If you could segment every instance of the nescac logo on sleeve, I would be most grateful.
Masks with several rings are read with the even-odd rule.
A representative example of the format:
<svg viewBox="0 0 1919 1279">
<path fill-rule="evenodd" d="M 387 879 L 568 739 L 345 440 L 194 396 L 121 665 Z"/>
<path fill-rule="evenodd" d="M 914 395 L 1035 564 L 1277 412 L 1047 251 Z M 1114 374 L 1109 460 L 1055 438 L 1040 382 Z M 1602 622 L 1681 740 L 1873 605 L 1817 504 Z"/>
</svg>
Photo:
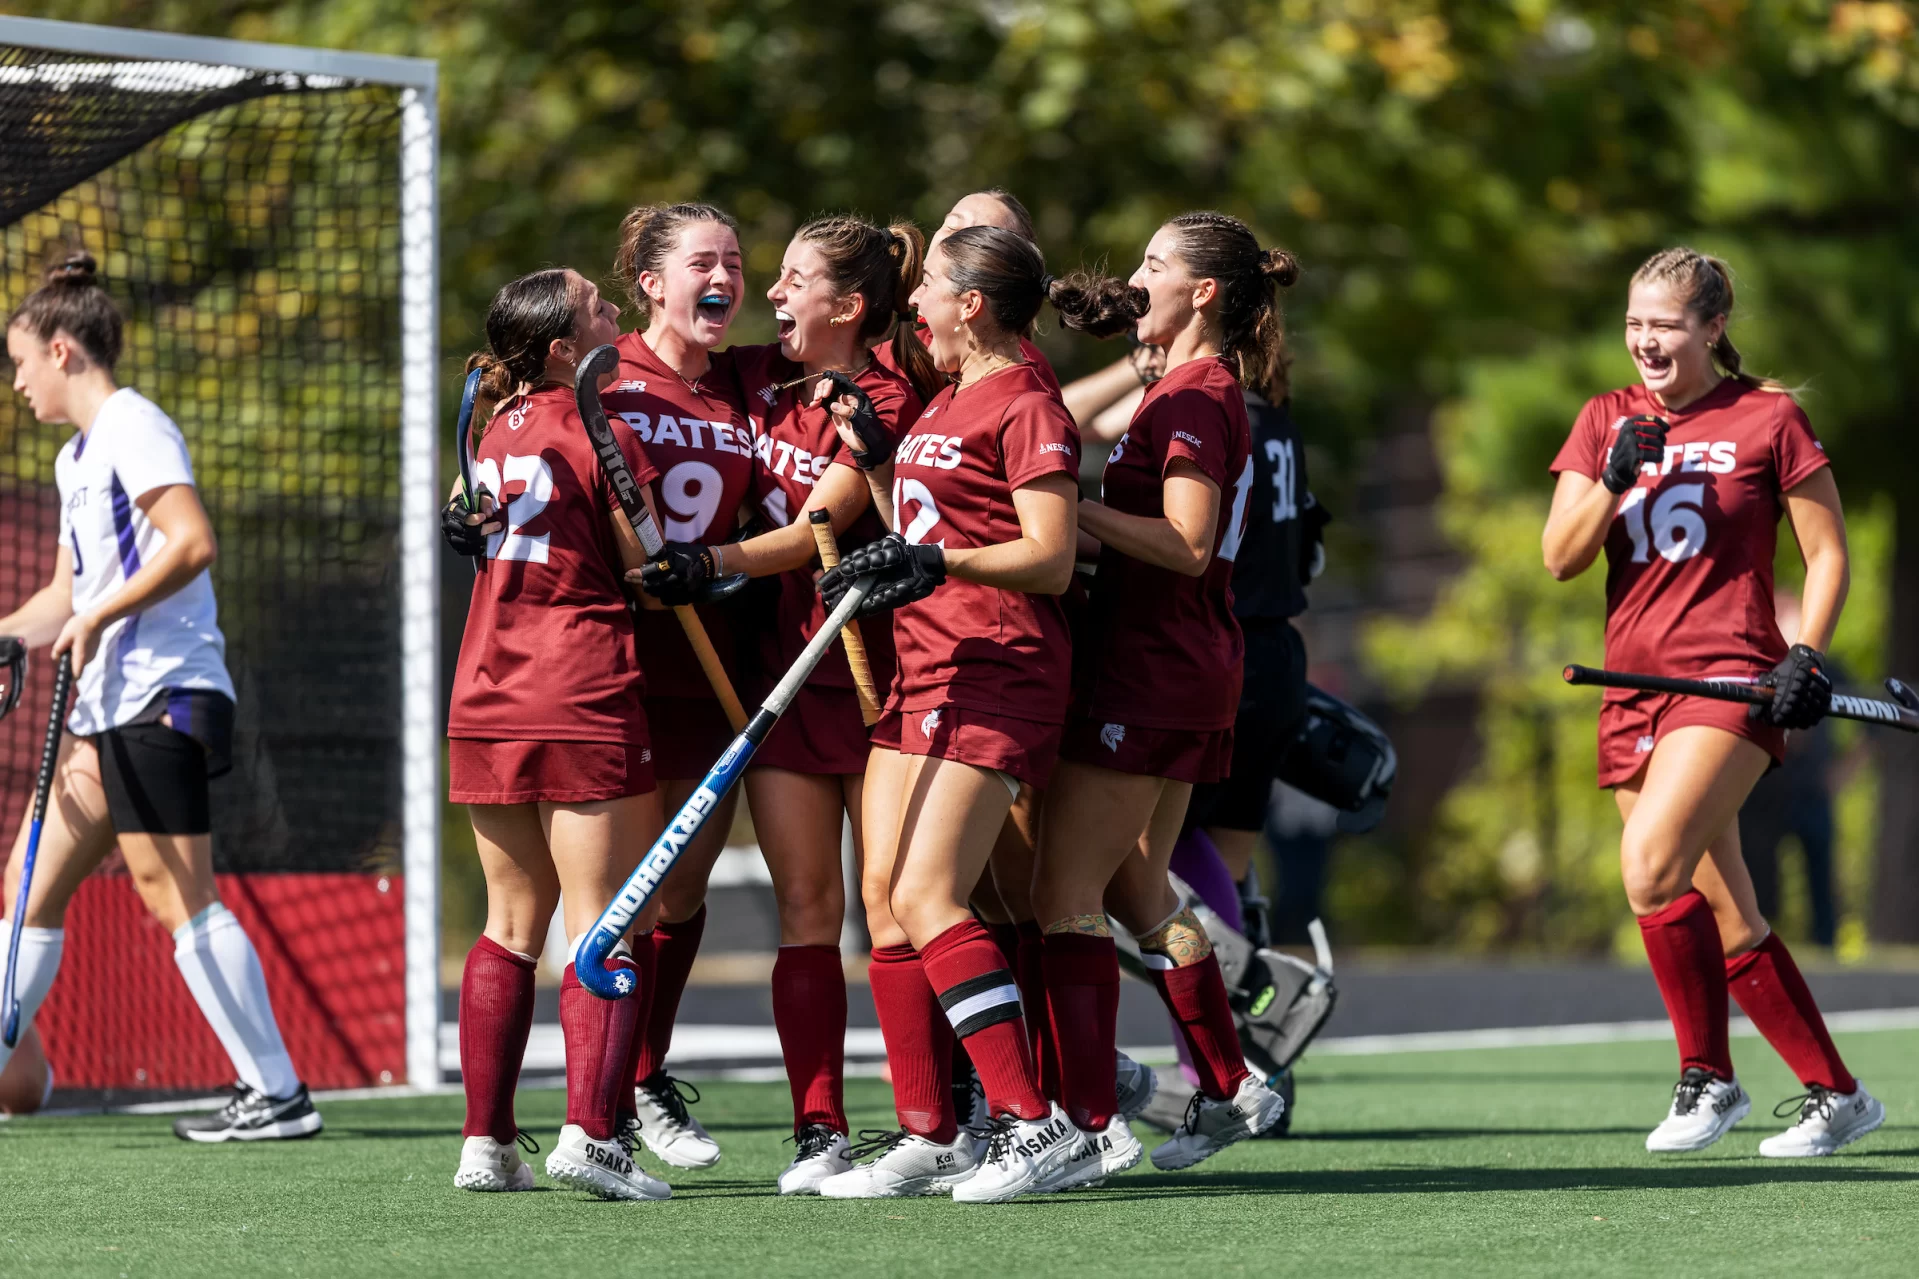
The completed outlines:
<svg viewBox="0 0 1919 1279">
<path fill-rule="evenodd" d="M 896 464 L 916 465 L 945 470 L 955 469 L 960 465 L 962 454 L 962 438 L 931 433 L 911 434 L 902 442 L 896 454 Z"/>
<path fill-rule="evenodd" d="M 1177 430 L 1173 431 L 1174 438 L 1184 441 L 1197 448 L 1204 447 L 1203 442 L 1197 437 L 1183 430 Z"/>
<path fill-rule="evenodd" d="M 1042 454 L 1051 453 L 1071 454 L 1072 450 L 1068 444 L 1061 442 L 1047 442 L 1041 444 L 1038 451 Z"/>
</svg>

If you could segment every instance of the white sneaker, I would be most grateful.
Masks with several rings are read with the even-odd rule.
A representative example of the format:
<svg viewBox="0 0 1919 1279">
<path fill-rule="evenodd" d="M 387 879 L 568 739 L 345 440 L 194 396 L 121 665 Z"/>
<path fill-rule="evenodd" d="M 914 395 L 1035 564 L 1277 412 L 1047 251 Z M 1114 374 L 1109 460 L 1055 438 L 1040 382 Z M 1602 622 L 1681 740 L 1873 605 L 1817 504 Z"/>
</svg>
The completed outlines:
<svg viewBox="0 0 1919 1279">
<path fill-rule="evenodd" d="M 1678 1153 L 1702 1150 L 1715 1143 L 1751 1112 L 1750 1099 L 1735 1079 L 1720 1079 L 1697 1067 L 1686 1069 L 1675 1088 L 1669 1115 L 1646 1138 L 1646 1149 L 1652 1153 Z"/>
<path fill-rule="evenodd" d="M 687 1108 L 687 1102 L 701 1100 L 698 1090 L 669 1076 L 659 1075 L 647 1085 L 635 1087 L 635 1100 L 639 1122 L 638 1133 L 647 1148 L 668 1164 L 687 1169 L 710 1168 L 719 1162 L 722 1153 L 718 1145 Z"/>
<path fill-rule="evenodd" d="M 1165 1172 L 1194 1166 L 1232 1144 L 1256 1136 L 1276 1125 L 1284 1114 L 1284 1099 L 1257 1077 L 1249 1073 L 1229 1100 L 1215 1100 L 1195 1091 L 1184 1120 L 1169 1140 L 1154 1149 L 1151 1156 L 1154 1166 Z"/>
<path fill-rule="evenodd" d="M 823 1124 L 808 1124 L 796 1134 L 797 1152 L 787 1169 L 778 1177 L 778 1194 L 783 1195 L 819 1195 L 822 1183 L 828 1178 L 848 1171 L 854 1166 L 847 1137 Z"/>
<path fill-rule="evenodd" d="M 534 1184 L 534 1169 L 524 1161 L 514 1143 L 501 1143 L 487 1135 L 466 1137 L 454 1181 L 455 1188 L 483 1192 L 507 1192 L 532 1190 Z M 538 1147 L 523 1133 L 519 1139 L 527 1143 L 530 1153 L 537 1153 Z"/>
<path fill-rule="evenodd" d="M 567 1124 L 561 1129 L 558 1144 L 546 1161 L 546 1173 L 554 1180 L 604 1199 L 635 1200 L 666 1200 L 672 1196 L 669 1184 L 650 1176 L 636 1164 L 632 1156 L 630 1129 L 623 1129 L 610 1142 L 591 1139 L 579 1125 Z"/>
<path fill-rule="evenodd" d="M 1799 1118 L 1791 1128 L 1759 1143 L 1759 1153 L 1763 1156 L 1777 1158 L 1814 1157 L 1830 1155 L 1878 1128 L 1885 1121 L 1884 1105 L 1869 1093 L 1861 1082 L 1852 1094 L 1839 1094 L 1811 1084 L 1807 1094 L 1784 1103 L 1774 1111 L 1776 1117 L 1782 1117 L 1798 1106 Z"/>
<path fill-rule="evenodd" d="M 903 1130 L 878 1134 L 862 1133 L 863 1143 L 846 1151 L 846 1158 L 857 1159 L 873 1153 L 877 1156 L 821 1181 L 817 1191 L 822 1197 L 841 1199 L 868 1199 L 936 1195 L 946 1193 L 972 1176 L 978 1166 L 974 1137 L 962 1128 L 952 1143 L 943 1145 Z"/>
<path fill-rule="evenodd" d="M 1121 1118 L 1128 1121 L 1138 1118 L 1151 1102 L 1158 1089 L 1157 1073 L 1153 1068 L 1140 1064 L 1122 1052 L 1116 1052 L 1116 1089 L 1117 1109 Z"/>
<path fill-rule="evenodd" d="M 1022 1194 L 1038 1192 L 1044 1184 L 1057 1178 L 1075 1152 L 1085 1147 L 1085 1135 L 1072 1123 L 1058 1103 L 1053 1103 L 1049 1115 L 1032 1121 L 1002 1114 L 991 1121 L 986 1130 L 987 1146 L 984 1159 L 972 1176 L 952 1188 L 955 1202 L 1004 1202 Z"/>
<path fill-rule="evenodd" d="M 1116 1116 L 1103 1131 L 1082 1131 L 1083 1137 L 1070 1156 L 1034 1193 L 1053 1193 L 1097 1186 L 1108 1177 L 1135 1167 L 1144 1157 L 1144 1147 L 1133 1134 L 1124 1118 Z"/>
</svg>

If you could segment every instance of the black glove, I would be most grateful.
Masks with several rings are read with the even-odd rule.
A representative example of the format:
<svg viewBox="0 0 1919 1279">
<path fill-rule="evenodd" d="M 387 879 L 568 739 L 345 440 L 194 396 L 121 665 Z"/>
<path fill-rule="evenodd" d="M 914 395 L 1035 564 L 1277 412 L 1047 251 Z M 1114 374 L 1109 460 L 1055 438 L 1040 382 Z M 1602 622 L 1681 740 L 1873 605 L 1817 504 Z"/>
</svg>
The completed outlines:
<svg viewBox="0 0 1919 1279">
<path fill-rule="evenodd" d="M 1666 437 L 1670 427 L 1665 419 L 1647 414 L 1620 418 L 1615 424 L 1617 435 L 1600 482 L 1613 494 L 1623 494 L 1636 485 L 1644 463 L 1663 463 Z"/>
<path fill-rule="evenodd" d="M 1833 685 L 1825 672 L 1826 658 L 1809 646 L 1794 644 L 1784 659 L 1758 683 L 1775 691 L 1771 704 L 1751 706 L 1749 718 L 1785 729 L 1810 729 L 1829 712 Z"/>
<path fill-rule="evenodd" d="M 681 542 L 666 542 L 648 564 L 640 570 L 640 584 L 645 591 L 670 606 L 682 606 L 709 599 L 708 586 L 717 578 L 714 553 L 704 545 Z"/>
<path fill-rule="evenodd" d="M 476 492 L 474 506 L 470 509 L 463 497 L 455 496 L 442 510 L 441 529 L 443 540 L 456 554 L 476 558 L 485 557 L 489 535 L 485 530 L 491 524 L 497 532 L 499 525 L 496 517 L 501 515 L 503 508 L 498 508 L 476 523 L 468 523 L 469 517 L 481 509 L 481 500 L 492 496 L 485 486 L 481 485 Z"/>
<path fill-rule="evenodd" d="M 862 449 L 852 451 L 852 459 L 861 470 L 870 471 L 890 460 L 898 442 L 883 426 L 869 397 L 847 374 L 837 371 L 828 371 L 820 375 L 831 383 L 831 392 L 827 399 L 830 414 L 832 402 L 843 396 L 852 397 L 856 403 L 849 423 L 861 442 Z"/>
<path fill-rule="evenodd" d="M 1301 586 L 1308 586 L 1325 568 L 1324 531 L 1333 518 L 1312 492 L 1308 491 L 1298 517 L 1300 527 L 1298 573 Z"/>
<path fill-rule="evenodd" d="M 0 636 L 0 719 L 12 710 L 20 700 L 28 673 L 28 650 L 24 641 L 18 637 Z"/>
<path fill-rule="evenodd" d="M 943 549 L 936 544 L 910 544 L 896 531 L 846 554 L 838 565 L 822 574 L 818 586 L 829 613 L 837 607 L 847 591 L 857 581 L 864 579 L 867 590 L 856 616 L 865 616 L 891 610 L 927 597 L 946 579 Z"/>
</svg>

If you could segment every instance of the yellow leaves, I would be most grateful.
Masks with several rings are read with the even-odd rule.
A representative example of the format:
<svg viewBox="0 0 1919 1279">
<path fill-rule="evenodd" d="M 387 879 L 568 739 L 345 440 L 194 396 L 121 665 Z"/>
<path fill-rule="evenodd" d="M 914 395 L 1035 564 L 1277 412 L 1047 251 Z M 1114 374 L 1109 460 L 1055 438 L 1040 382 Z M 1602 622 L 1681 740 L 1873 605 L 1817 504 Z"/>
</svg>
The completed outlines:
<svg viewBox="0 0 1919 1279">
<path fill-rule="evenodd" d="M 1309 185 L 1303 184 L 1295 184 L 1288 192 L 1288 201 L 1292 208 L 1302 217 L 1311 220 L 1318 220 L 1325 213 L 1324 201 L 1319 192 Z"/>
<path fill-rule="evenodd" d="M 689 62 L 699 63 L 712 61 L 718 51 L 718 39 L 710 29 L 698 28 L 686 34 L 681 43 L 681 54 Z"/>
<path fill-rule="evenodd" d="M 1915 28 L 1914 17 L 1907 5 L 1883 0 L 1864 2 L 1845 0 L 1833 6 L 1829 27 L 1831 34 L 1841 40 L 1872 40 L 1884 45 L 1893 45 L 1911 39 Z"/>
<path fill-rule="evenodd" d="M 1656 59 L 1660 52 L 1660 42 L 1657 33 L 1647 26 L 1638 25 L 1629 28 L 1625 35 L 1625 43 L 1628 50 L 1641 59 L 1650 60 Z"/>
<path fill-rule="evenodd" d="M 1577 212 L 1581 204 L 1581 190 L 1576 184 L 1562 177 L 1556 177 L 1546 182 L 1545 195 L 1548 204 L 1558 212 L 1569 215 Z"/>
<path fill-rule="evenodd" d="M 1444 89 L 1457 75 L 1457 63 L 1449 49 L 1449 31 L 1444 19 L 1430 14 L 1403 21 L 1391 35 L 1373 41 L 1370 51 L 1397 91 L 1415 99 L 1431 98 Z"/>
<path fill-rule="evenodd" d="M 1358 50 L 1361 42 L 1357 31 L 1349 24 L 1343 21 L 1332 21 L 1322 28 L 1320 42 L 1326 50 L 1342 58 L 1350 56 Z"/>
</svg>

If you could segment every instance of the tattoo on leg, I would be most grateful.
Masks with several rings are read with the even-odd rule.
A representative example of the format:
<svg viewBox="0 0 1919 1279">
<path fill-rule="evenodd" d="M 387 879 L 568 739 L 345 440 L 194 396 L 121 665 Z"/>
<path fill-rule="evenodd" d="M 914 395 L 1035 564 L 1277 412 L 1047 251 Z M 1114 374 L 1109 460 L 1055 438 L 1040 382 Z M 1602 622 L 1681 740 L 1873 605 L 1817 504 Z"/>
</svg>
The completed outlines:
<svg viewBox="0 0 1919 1279">
<path fill-rule="evenodd" d="M 1138 939 L 1140 950 L 1162 955 L 1176 968 L 1193 966 L 1202 962 L 1212 953 L 1212 943 L 1191 908 L 1186 906 L 1164 923 Z"/>
<path fill-rule="evenodd" d="M 1107 917 L 1101 914 L 1076 914 L 1046 925 L 1043 931 L 1047 934 L 1076 934 L 1097 937 L 1111 937 L 1111 932 Z"/>
</svg>

